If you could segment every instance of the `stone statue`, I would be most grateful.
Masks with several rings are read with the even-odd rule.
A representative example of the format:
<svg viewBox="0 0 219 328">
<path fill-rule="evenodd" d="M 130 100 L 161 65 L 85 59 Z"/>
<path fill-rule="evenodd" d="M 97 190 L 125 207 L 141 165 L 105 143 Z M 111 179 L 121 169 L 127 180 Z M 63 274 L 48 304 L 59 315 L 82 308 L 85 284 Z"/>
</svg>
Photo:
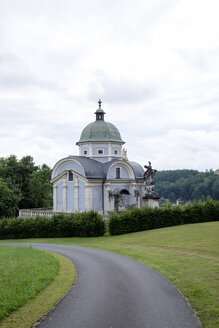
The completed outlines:
<svg viewBox="0 0 219 328">
<path fill-rule="evenodd" d="M 122 157 L 124 160 L 128 160 L 127 153 L 127 151 L 124 147 L 122 150 Z"/>
<path fill-rule="evenodd" d="M 149 160 L 149 165 L 147 165 L 143 166 L 147 169 L 144 174 L 145 184 L 145 196 L 157 197 L 157 195 L 154 190 L 154 186 L 155 182 L 154 177 L 157 170 L 152 169 L 151 163 Z"/>
<path fill-rule="evenodd" d="M 153 186 L 155 182 L 154 179 L 155 173 L 158 171 L 153 169 L 152 168 L 150 160 L 148 163 L 149 163 L 148 167 L 147 165 L 143 166 L 147 169 L 144 174 L 144 178 L 146 182 L 146 185 L 151 186 L 152 184 Z"/>
<path fill-rule="evenodd" d="M 124 194 L 119 194 L 117 201 L 117 205 L 116 203 L 117 209 L 119 212 L 124 210 L 125 209 L 124 198 Z"/>
</svg>

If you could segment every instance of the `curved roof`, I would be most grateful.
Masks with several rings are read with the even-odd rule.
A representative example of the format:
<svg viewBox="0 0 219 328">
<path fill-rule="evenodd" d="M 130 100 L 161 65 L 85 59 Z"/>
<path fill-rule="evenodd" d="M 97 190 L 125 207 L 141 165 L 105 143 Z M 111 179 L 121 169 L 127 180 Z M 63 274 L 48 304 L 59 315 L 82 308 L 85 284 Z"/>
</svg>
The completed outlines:
<svg viewBox="0 0 219 328">
<path fill-rule="evenodd" d="M 62 164 L 63 161 L 67 162 L 67 161 L 72 159 L 78 161 L 81 165 L 83 168 L 85 173 L 85 177 L 88 179 L 106 179 L 108 170 L 113 163 L 122 162 L 131 166 L 132 170 L 133 170 L 135 179 L 143 179 L 144 175 L 144 171 L 141 165 L 135 162 L 134 162 L 123 160 L 114 159 L 108 162 L 104 163 L 102 163 L 93 159 L 83 156 L 69 156 L 65 158 L 56 163 L 56 165 L 54 166 L 52 174 L 52 178 L 55 178 L 58 167 Z"/>
<path fill-rule="evenodd" d="M 143 179 L 144 177 L 144 170 L 142 166 L 136 162 L 132 161 L 128 161 L 128 162 L 131 166 L 134 172 L 136 180 L 137 179 Z"/>
<path fill-rule="evenodd" d="M 104 179 L 105 177 L 103 166 L 103 164 L 102 163 L 92 159 L 88 158 L 84 156 L 70 156 L 67 158 L 77 160 L 82 166 L 84 169 L 86 178 L 97 179 Z"/>
<path fill-rule="evenodd" d="M 144 179 L 144 170 L 141 165 L 135 162 L 131 161 L 127 161 L 123 159 L 122 160 L 118 159 L 112 159 L 111 161 L 104 163 L 103 162 L 104 167 L 104 171 L 106 175 L 109 168 L 112 164 L 112 163 L 119 162 L 123 162 L 131 166 L 132 169 L 134 173 L 135 178 L 138 179 Z"/>
<path fill-rule="evenodd" d="M 124 142 L 121 138 L 121 136 L 118 130 L 112 123 L 106 122 L 103 120 L 96 120 L 96 121 L 89 124 L 84 128 L 81 134 L 80 140 L 75 144 L 78 145 L 82 143 L 91 142 L 117 142 L 123 144 L 124 144 Z"/>
</svg>

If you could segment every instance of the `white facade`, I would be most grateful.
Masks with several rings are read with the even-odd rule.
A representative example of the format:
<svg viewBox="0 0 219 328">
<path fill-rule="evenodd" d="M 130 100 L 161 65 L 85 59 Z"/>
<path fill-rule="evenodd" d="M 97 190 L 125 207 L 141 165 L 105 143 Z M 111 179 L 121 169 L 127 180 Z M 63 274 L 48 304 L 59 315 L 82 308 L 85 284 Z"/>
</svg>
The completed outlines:
<svg viewBox="0 0 219 328">
<path fill-rule="evenodd" d="M 118 209 L 118 198 L 123 195 L 125 208 L 142 206 L 142 193 L 144 184 L 144 180 L 139 177 L 136 179 L 133 164 L 128 161 L 115 159 L 106 163 L 96 162 L 98 161 L 78 156 L 70 156 L 59 161 L 55 166 L 52 173 L 53 193 L 53 210 L 56 212 L 70 212 L 84 211 L 93 209 L 103 214 L 107 214 Z M 93 166 L 96 168 L 92 171 Z"/>
<path fill-rule="evenodd" d="M 85 127 L 81 134 L 81 138 L 77 144 L 79 147 L 79 156 L 71 156 L 64 158 L 57 162 L 53 169 L 51 182 L 53 183 L 53 208 L 54 212 L 65 212 L 69 213 L 74 212 L 91 210 L 95 210 L 103 214 L 107 214 L 116 210 L 120 211 L 126 208 L 142 206 L 142 198 L 144 194 L 144 170 L 138 163 L 132 162 L 127 160 L 126 151 L 122 150 L 123 141 L 117 128 L 112 124 L 104 121 L 104 113 L 101 107 L 101 103 L 99 100 L 99 108 L 96 112 L 96 121 Z"/>
</svg>

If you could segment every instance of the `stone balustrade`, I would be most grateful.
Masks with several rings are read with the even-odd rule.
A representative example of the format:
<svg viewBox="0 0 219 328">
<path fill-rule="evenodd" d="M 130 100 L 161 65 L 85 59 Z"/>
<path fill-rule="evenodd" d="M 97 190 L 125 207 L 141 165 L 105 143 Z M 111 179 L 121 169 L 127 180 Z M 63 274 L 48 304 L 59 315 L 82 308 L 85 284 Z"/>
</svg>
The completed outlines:
<svg viewBox="0 0 219 328">
<path fill-rule="evenodd" d="M 50 208 L 34 208 L 32 209 L 20 209 L 19 212 L 19 218 L 31 218 L 29 217 L 36 218 L 37 216 L 46 217 L 51 217 L 56 214 L 60 214 L 60 212 L 55 212 Z"/>
</svg>

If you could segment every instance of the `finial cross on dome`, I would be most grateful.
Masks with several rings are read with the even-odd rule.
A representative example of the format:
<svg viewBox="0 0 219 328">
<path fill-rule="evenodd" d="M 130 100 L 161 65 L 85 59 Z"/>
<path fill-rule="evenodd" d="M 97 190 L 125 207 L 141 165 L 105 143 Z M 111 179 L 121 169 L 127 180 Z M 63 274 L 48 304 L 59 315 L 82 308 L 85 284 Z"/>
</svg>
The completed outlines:
<svg viewBox="0 0 219 328">
<path fill-rule="evenodd" d="M 101 109 L 101 106 L 102 102 L 100 98 L 98 102 L 99 106 L 99 109 Z"/>
</svg>

